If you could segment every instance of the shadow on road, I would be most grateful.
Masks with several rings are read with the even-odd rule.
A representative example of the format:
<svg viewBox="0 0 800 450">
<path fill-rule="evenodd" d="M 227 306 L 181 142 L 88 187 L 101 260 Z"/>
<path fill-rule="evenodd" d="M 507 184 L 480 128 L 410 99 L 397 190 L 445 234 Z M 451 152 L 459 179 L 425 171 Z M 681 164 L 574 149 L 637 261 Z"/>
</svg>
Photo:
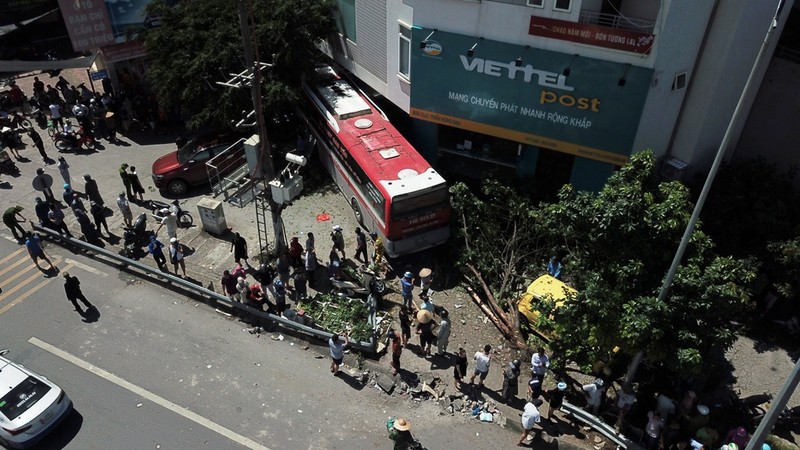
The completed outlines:
<svg viewBox="0 0 800 450">
<path fill-rule="evenodd" d="M 35 446 L 31 447 L 31 450 L 55 450 L 65 448 L 76 436 L 82 427 L 83 417 L 78 411 L 73 409 L 69 416 L 65 418 L 63 422 Z"/>
</svg>

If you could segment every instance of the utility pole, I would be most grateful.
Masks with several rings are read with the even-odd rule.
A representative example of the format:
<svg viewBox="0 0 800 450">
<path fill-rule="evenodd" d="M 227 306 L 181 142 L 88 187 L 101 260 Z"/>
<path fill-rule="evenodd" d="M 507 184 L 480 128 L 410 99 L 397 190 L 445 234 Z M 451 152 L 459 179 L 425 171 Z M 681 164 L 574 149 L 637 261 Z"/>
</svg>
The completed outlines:
<svg viewBox="0 0 800 450">
<path fill-rule="evenodd" d="M 265 221 L 260 219 L 269 208 L 274 234 L 274 247 L 276 252 L 280 253 L 286 246 L 283 229 L 283 223 L 280 216 L 282 209 L 272 198 L 268 183 L 275 178 L 275 170 L 272 155 L 272 147 L 268 137 L 264 116 L 261 92 L 262 80 L 261 70 L 273 65 L 260 62 L 255 44 L 256 40 L 251 27 L 250 0 L 236 0 L 240 24 L 246 69 L 241 74 L 230 74 L 234 77 L 226 82 L 217 83 L 229 87 L 241 88 L 247 85 L 250 89 L 254 111 L 236 126 L 256 126 L 259 139 L 256 163 L 250 174 L 253 181 L 254 202 L 256 210 L 259 244 L 261 256 L 268 252 L 266 238 L 267 233 Z M 255 124 L 249 124 L 243 123 L 253 115 L 255 116 Z"/>
<path fill-rule="evenodd" d="M 776 11 L 770 23 L 760 48 L 739 98 L 704 184 L 671 265 L 665 278 L 658 296 L 658 300 L 661 304 L 666 300 L 674 278 L 679 267 L 703 207 L 715 178 L 733 137 L 733 131 L 740 117 L 747 97 L 751 90 L 758 87 L 755 83 L 756 75 L 766 54 L 773 31 L 777 27 L 780 14 L 785 0 L 778 0 Z M 632 382 L 642 358 L 641 350 L 635 356 L 626 375 L 626 384 Z"/>
</svg>

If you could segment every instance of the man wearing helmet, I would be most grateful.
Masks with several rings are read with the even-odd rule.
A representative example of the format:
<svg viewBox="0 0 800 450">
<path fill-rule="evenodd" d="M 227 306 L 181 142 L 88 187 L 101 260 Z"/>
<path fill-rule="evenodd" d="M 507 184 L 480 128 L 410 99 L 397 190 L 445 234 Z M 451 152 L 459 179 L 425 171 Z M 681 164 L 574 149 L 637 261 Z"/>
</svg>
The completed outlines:
<svg viewBox="0 0 800 450">
<path fill-rule="evenodd" d="M 507 365 L 504 371 L 504 377 L 501 395 L 502 402 L 508 404 L 518 393 L 518 378 L 520 374 L 521 360 L 515 359 Z"/>
<path fill-rule="evenodd" d="M 403 305 L 412 310 L 413 290 L 414 285 L 413 282 L 413 273 L 406 271 L 400 281 L 401 287 L 401 294 L 403 302 Z"/>
</svg>

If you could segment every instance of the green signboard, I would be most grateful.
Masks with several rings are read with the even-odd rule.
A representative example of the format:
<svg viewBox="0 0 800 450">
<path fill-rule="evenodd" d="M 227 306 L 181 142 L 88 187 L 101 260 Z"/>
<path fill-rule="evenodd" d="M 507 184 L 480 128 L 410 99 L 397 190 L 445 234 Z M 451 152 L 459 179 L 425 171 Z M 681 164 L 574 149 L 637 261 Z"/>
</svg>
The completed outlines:
<svg viewBox="0 0 800 450">
<path fill-rule="evenodd" d="M 565 54 L 439 31 L 415 27 L 413 31 L 411 108 L 412 117 L 619 165 L 626 163 L 631 152 L 641 113 L 649 88 L 652 70 L 575 55 Z"/>
</svg>

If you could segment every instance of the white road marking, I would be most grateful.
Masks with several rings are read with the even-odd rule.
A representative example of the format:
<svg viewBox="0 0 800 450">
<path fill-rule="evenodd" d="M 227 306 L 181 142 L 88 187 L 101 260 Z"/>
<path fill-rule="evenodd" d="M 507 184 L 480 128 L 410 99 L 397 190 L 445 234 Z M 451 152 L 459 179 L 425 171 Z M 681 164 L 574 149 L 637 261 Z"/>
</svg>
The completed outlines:
<svg viewBox="0 0 800 450">
<path fill-rule="evenodd" d="M 176 413 L 200 425 L 248 448 L 259 450 L 270 450 L 269 448 L 238 434 L 195 413 L 163 398 L 145 389 L 131 383 L 126 380 L 81 359 L 69 353 L 43 341 L 35 337 L 31 337 L 28 342 L 44 350 L 102 378 Z"/>
<path fill-rule="evenodd" d="M 70 264 L 83 270 L 94 274 L 100 276 L 104 277 L 108 277 L 108 273 L 103 272 L 95 268 L 73 260 L 69 258 L 65 259 L 65 261 Z"/>
</svg>

